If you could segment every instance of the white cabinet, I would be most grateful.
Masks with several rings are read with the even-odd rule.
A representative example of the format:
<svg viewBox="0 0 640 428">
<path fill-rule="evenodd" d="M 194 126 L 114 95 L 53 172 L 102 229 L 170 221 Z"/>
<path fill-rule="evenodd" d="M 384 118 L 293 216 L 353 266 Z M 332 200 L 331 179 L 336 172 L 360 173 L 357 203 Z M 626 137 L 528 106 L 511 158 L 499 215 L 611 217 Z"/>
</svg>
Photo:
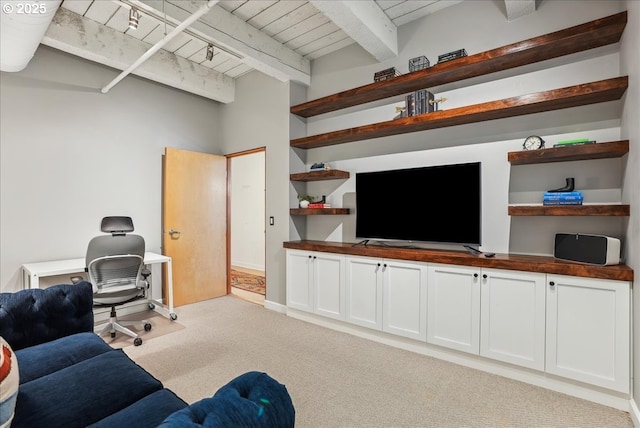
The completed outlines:
<svg viewBox="0 0 640 428">
<path fill-rule="evenodd" d="M 384 259 L 382 272 L 383 278 L 383 331 L 421 341 L 426 341 L 426 330 L 427 324 L 426 320 L 427 306 L 427 263 L 411 263 Z"/>
<path fill-rule="evenodd" d="M 312 296 L 313 296 L 311 272 L 312 254 L 311 252 L 292 250 L 287 250 L 286 255 L 286 298 L 288 307 L 313 312 L 313 305 Z"/>
<path fill-rule="evenodd" d="M 428 288 L 428 306 L 427 341 L 434 344 L 538 370 L 544 370 L 545 335 L 545 274 L 460 266 L 440 265 L 431 265 L 429 269 Z"/>
<path fill-rule="evenodd" d="M 481 269 L 481 290 L 480 355 L 490 358 L 542 371 L 545 363 L 545 274 L 491 269 Z"/>
<path fill-rule="evenodd" d="M 431 264 L 428 268 L 427 295 L 427 342 L 461 351 L 478 354 L 479 350 L 480 292 L 479 268 L 472 267 Z"/>
<path fill-rule="evenodd" d="M 381 272 L 383 267 L 381 260 L 365 257 L 348 256 L 346 259 L 346 300 L 347 304 L 346 315 L 346 320 L 354 324 L 378 330 L 382 330 L 382 277 Z"/>
<path fill-rule="evenodd" d="M 426 340 L 427 265 L 423 263 L 413 263 L 387 259 L 377 259 L 355 256 L 346 258 L 347 321 L 355 324 L 422 341 Z"/>
<path fill-rule="evenodd" d="M 344 256 L 327 253 L 292 250 L 287 250 L 287 272 L 286 276 L 287 292 L 287 306 L 293 308 L 310 312 L 336 319 L 344 319 L 345 311 Z"/>
<path fill-rule="evenodd" d="M 626 282 L 554 275 L 547 275 L 547 287 L 546 372 L 626 393 L 630 391 L 630 283 Z"/>
</svg>

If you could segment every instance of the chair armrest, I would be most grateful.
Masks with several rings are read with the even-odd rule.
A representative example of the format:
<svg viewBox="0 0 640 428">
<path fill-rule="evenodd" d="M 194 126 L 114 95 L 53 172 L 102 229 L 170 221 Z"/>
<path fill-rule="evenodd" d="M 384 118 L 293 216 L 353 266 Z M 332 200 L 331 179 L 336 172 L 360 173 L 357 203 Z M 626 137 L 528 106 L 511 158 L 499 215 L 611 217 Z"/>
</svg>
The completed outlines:
<svg viewBox="0 0 640 428">
<path fill-rule="evenodd" d="M 281 384 L 265 373 L 253 371 L 240 375 L 218 390 L 213 397 L 203 399 L 170 415 L 158 428 L 197 428 L 201 427 L 214 428 L 241 427 L 270 428 L 293 428 L 295 424 L 295 410 L 290 396 L 285 386 Z"/>
<path fill-rule="evenodd" d="M 76 284 L 61 284 L 42 289 L 27 289 L 12 293 L 0 293 L 0 335 L 16 350 L 46 342 L 80 332 L 92 332 L 94 320 L 93 315 L 93 298 L 92 287 L 89 282 L 83 281 Z"/>
</svg>

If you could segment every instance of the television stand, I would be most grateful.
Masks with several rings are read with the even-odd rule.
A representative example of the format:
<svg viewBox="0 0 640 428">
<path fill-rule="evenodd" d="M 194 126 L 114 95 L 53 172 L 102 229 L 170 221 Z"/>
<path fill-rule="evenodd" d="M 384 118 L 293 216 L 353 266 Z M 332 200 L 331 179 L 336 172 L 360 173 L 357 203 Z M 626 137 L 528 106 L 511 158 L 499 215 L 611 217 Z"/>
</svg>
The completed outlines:
<svg viewBox="0 0 640 428">
<path fill-rule="evenodd" d="M 475 255 L 483 254 L 481 253 L 483 252 L 469 245 L 464 245 L 462 246 L 472 254 Z"/>
</svg>

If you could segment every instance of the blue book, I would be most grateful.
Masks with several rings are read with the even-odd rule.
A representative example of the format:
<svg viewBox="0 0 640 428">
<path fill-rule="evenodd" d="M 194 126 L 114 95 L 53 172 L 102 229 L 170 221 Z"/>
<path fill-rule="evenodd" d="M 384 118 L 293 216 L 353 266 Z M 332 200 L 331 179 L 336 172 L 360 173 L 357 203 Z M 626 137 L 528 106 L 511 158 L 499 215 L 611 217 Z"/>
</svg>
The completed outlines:
<svg viewBox="0 0 640 428">
<path fill-rule="evenodd" d="M 544 200 L 542 204 L 546 206 L 551 205 L 582 205 L 582 200 Z"/>
<path fill-rule="evenodd" d="M 545 191 L 544 196 L 582 196 L 582 192 L 578 191 L 572 191 L 570 192 L 546 192 Z"/>
<path fill-rule="evenodd" d="M 583 196 L 548 196 L 544 195 L 543 200 L 547 200 L 551 201 L 558 200 L 562 201 L 575 200 L 583 200 Z"/>
</svg>

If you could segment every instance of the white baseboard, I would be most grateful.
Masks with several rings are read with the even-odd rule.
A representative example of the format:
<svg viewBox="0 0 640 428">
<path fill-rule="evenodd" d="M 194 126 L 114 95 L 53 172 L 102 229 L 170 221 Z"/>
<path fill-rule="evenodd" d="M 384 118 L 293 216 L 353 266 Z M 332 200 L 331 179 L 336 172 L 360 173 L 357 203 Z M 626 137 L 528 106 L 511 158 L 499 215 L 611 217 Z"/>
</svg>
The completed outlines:
<svg viewBox="0 0 640 428">
<path fill-rule="evenodd" d="M 264 303 L 264 308 L 269 309 L 279 313 L 286 314 L 287 312 L 287 308 L 286 306 L 279 303 L 267 300 L 265 300 Z"/>
<path fill-rule="evenodd" d="M 637 406 L 637 405 L 633 399 L 631 399 L 630 402 L 629 406 L 629 410 L 630 416 L 634 425 L 634 427 L 640 427 L 640 411 Z"/>
</svg>

